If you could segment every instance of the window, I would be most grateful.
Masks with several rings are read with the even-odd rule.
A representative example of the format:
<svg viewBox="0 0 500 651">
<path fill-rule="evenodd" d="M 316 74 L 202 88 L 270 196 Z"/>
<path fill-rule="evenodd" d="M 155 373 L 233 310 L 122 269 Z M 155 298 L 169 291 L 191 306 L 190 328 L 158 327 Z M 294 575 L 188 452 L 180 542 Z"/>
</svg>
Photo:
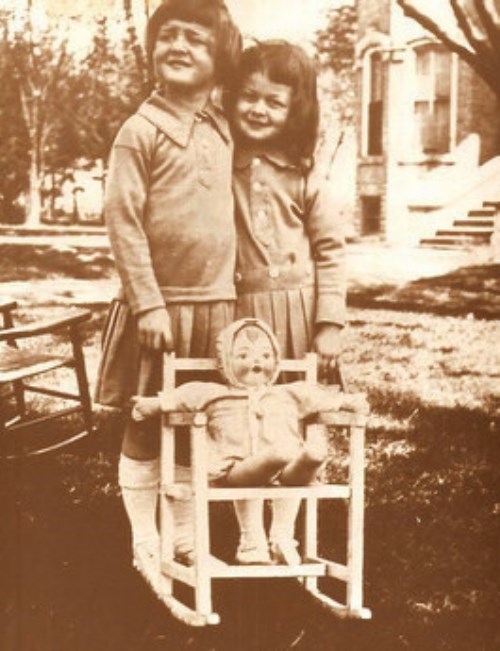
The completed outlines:
<svg viewBox="0 0 500 651">
<path fill-rule="evenodd" d="M 362 229 L 362 235 L 373 235 L 381 232 L 381 197 L 374 195 L 372 196 L 366 195 L 361 197 Z"/>
<path fill-rule="evenodd" d="M 367 155 L 381 155 L 383 152 L 383 115 L 384 71 L 381 52 L 373 52 L 369 57 L 369 94 L 367 122 Z"/>
<path fill-rule="evenodd" d="M 415 49 L 415 67 L 416 77 L 414 105 L 414 113 L 416 121 L 416 147 L 418 151 L 428 154 L 441 154 L 449 152 L 451 136 L 450 103 L 451 77 L 451 54 L 440 46 L 434 45 L 425 45 Z"/>
</svg>

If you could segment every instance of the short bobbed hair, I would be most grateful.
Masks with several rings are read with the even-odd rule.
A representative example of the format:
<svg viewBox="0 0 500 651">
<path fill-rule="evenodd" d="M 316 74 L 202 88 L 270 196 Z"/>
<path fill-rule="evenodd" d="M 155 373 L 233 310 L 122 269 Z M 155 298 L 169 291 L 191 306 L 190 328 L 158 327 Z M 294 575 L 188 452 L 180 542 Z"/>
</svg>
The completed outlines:
<svg viewBox="0 0 500 651">
<path fill-rule="evenodd" d="M 146 47 L 148 67 L 150 79 L 154 80 L 153 59 L 153 50 L 160 30 L 163 24 L 169 20 L 180 20 L 200 24 L 214 30 L 216 42 L 214 59 L 215 65 L 215 82 L 225 87 L 234 76 L 239 60 L 242 48 L 242 39 L 240 31 L 234 23 L 227 8 L 222 0 L 164 0 L 160 6 L 155 10 L 148 22 L 146 30 Z"/>
<path fill-rule="evenodd" d="M 249 76 L 257 72 L 264 74 L 274 83 L 283 84 L 291 87 L 291 109 L 280 144 L 295 162 L 306 166 L 310 165 L 317 142 L 319 121 L 319 106 L 317 94 L 317 73 L 315 63 L 300 46 L 281 40 L 259 41 L 245 50 L 241 56 L 239 68 L 228 93 L 225 97 L 225 106 L 231 120 L 239 93 Z M 237 143 L 238 134 L 235 129 L 234 138 Z"/>
</svg>

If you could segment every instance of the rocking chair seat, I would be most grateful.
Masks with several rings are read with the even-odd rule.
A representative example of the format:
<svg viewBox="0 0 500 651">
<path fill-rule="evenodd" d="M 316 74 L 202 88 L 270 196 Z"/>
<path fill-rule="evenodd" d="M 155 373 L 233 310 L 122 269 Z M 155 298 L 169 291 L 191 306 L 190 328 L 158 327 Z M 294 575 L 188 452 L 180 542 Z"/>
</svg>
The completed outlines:
<svg viewBox="0 0 500 651">
<path fill-rule="evenodd" d="M 0 314 L 3 318 L 0 328 L 0 397 L 2 401 L 0 408 L 0 459 L 43 454 L 66 446 L 95 433 L 92 410 L 83 352 L 82 324 L 91 318 L 89 310 L 76 309 L 68 311 L 61 317 L 41 322 L 33 322 L 26 325 L 15 325 L 13 315 L 17 307 L 16 301 L 0 302 Z M 78 413 L 83 426 L 77 434 L 66 434 L 64 428 L 44 427 L 50 436 L 54 435 L 57 440 L 47 443 L 45 433 L 39 431 L 38 425 L 44 426 L 48 421 L 65 417 Z M 53 400 L 47 412 L 40 415 L 31 412 L 25 396 L 32 393 L 48 396 Z M 65 366 L 73 373 L 67 386 L 66 378 L 62 383 L 55 378 L 40 386 L 45 374 Z M 61 344 L 56 351 L 50 353 L 52 346 L 47 345 L 46 336 L 56 338 Z M 31 376 L 37 376 L 36 385 L 29 384 Z M 36 441 L 31 445 L 25 446 L 34 436 Z M 28 338 L 32 345 L 23 345 Z"/>
<path fill-rule="evenodd" d="M 19 349 L 6 346 L 1 352 L 0 361 L 0 384 L 19 380 L 55 369 L 63 366 L 69 362 L 70 358 L 24 349 Z"/>
</svg>

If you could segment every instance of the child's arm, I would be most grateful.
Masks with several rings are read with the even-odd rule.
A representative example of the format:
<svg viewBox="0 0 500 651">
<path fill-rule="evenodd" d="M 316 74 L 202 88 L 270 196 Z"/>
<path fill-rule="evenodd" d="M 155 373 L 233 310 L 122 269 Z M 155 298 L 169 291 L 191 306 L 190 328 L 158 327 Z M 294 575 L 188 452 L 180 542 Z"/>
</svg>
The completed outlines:
<svg viewBox="0 0 500 651">
<path fill-rule="evenodd" d="M 152 265 L 148 238 L 143 225 L 149 190 L 149 172 L 151 153 L 154 143 L 154 129 L 139 117 L 133 116 L 121 128 L 112 149 L 106 186 L 105 204 L 106 220 L 112 250 L 125 294 L 132 311 L 137 317 L 138 338 L 141 345 L 151 349 L 171 351 L 173 346 L 170 320 L 155 275 Z"/>
<path fill-rule="evenodd" d="M 345 322 L 345 295 L 346 291 L 344 238 L 342 225 L 336 215 L 336 209 L 329 185 L 318 171 L 312 171 L 306 180 L 305 203 L 305 221 L 314 261 L 317 304 L 315 318 L 316 331 L 314 341 L 314 348 L 320 357 L 320 363 L 327 364 L 341 353 L 341 332 Z"/>
<path fill-rule="evenodd" d="M 113 255 L 127 301 L 134 315 L 142 314 L 154 309 L 166 307 L 152 265 L 149 240 L 144 225 L 150 189 L 150 169 L 156 135 L 155 128 L 139 116 L 135 115 L 126 121 L 120 130 L 112 147 L 106 183 L 105 200 L 106 223 Z"/>
</svg>

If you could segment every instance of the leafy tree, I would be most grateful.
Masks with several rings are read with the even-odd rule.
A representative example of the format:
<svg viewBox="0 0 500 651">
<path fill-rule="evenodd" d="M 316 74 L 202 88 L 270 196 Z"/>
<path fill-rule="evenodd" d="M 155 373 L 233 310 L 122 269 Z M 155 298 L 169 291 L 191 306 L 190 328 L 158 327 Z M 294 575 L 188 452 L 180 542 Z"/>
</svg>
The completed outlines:
<svg viewBox="0 0 500 651">
<path fill-rule="evenodd" d="M 473 68 L 476 73 L 482 78 L 500 99 L 500 4 L 498 0 L 440 0 L 448 5 L 455 19 L 455 24 L 448 27 L 440 22 L 431 15 L 430 9 L 424 8 L 419 0 L 396 0 L 407 16 L 417 21 L 422 27 L 430 32 L 452 51 L 456 53 Z"/>
<path fill-rule="evenodd" d="M 351 4 L 347 4 L 332 8 L 327 12 L 326 26 L 317 32 L 315 44 L 320 71 L 320 87 L 323 97 L 322 115 L 323 127 L 319 145 L 320 157 L 327 156 L 325 163 L 328 168 L 335 156 L 342 139 L 345 127 L 349 126 L 352 122 L 355 98 L 354 67 L 355 44 L 357 23 L 356 8 Z M 332 131 L 336 131 L 336 143 L 327 143 Z"/>
<path fill-rule="evenodd" d="M 99 17 L 96 22 L 92 47 L 88 55 L 81 63 L 79 70 L 70 80 L 73 96 L 77 99 L 74 112 L 65 122 L 65 130 L 72 135 L 69 140 L 76 158 L 83 157 L 89 160 L 106 159 L 113 139 L 119 126 L 136 107 L 143 97 L 143 80 L 136 72 L 132 58 L 126 47 L 111 42 L 108 35 L 107 21 L 106 17 Z"/>
<path fill-rule="evenodd" d="M 28 185 L 29 156 L 28 152 L 29 146 L 28 135 L 24 122 L 19 119 L 21 108 L 18 81 L 12 73 L 13 61 L 12 45 L 8 37 L 9 14 L 3 11 L 0 15 L 0 86 L 3 90 L 0 94 L 0 167 L 3 171 L 0 175 L 0 221 L 7 222 L 20 222 L 24 216 L 15 202 Z"/>
<path fill-rule="evenodd" d="M 64 99 L 68 98 L 67 80 L 74 66 L 74 61 L 67 48 L 67 38 L 60 26 L 52 25 L 46 28 L 34 28 L 30 6 L 24 16 L 22 29 L 18 29 L 13 33 L 11 46 L 13 69 L 13 73 L 18 85 L 21 114 L 28 135 L 29 169 L 29 186 L 26 223 L 36 225 L 40 222 L 42 210 L 42 186 L 47 167 L 48 160 L 53 152 L 53 140 L 61 125 L 61 116 L 68 112 L 68 107 Z"/>
</svg>

